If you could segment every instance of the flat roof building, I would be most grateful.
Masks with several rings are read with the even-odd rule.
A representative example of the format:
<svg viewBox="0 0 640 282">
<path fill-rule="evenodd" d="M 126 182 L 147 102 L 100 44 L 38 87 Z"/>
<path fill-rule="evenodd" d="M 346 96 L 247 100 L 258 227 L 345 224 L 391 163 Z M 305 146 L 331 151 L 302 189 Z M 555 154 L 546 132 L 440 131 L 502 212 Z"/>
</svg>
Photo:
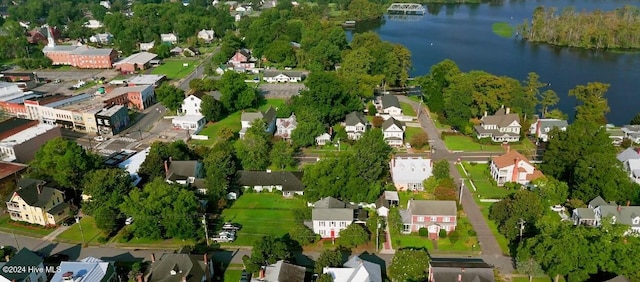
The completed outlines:
<svg viewBox="0 0 640 282">
<path fill-rule="evenodd" d="M 12 162 L 26 163 L 30 161 L 34 158 L 36 152 L 48 141 L 57 137 L 61 137 L 61 132 L 58 126 L 46 124 L 39 124 L 37 123 L 25 129 L 0 139 L 0 153 L 3 161 Z"/>
</svg>

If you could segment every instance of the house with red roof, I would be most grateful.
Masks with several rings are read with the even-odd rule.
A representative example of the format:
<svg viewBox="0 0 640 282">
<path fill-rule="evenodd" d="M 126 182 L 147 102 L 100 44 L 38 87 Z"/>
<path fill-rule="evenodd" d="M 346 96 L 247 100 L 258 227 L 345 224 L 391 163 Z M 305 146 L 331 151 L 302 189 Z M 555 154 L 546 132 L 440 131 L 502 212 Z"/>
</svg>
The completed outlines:
<svg viewBox="0 0 640 282">
<path fill-rule="evenodd" d="M 490 164 L 490 171 L 491 175 L 496 182 L 498 186 L 503 186 L 507 183 L 512 182 L 524 185 L 535 179 L 545 177 L 525 156 L 514 150 L 512 150 L 503 155 L 499 156 L 493 158 Z"/>
</svg>

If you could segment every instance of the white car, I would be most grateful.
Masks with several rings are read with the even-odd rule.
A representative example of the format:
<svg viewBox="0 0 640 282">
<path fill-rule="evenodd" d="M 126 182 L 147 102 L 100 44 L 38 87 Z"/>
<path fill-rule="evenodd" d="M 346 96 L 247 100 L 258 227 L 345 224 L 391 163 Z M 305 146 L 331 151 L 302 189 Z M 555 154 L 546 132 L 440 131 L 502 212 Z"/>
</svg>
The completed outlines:
<svg viewBox="0 0 640 282">
<path fill-rule="evenodd" d="M 131 225 L 133 222 L 133 217 L 130 217 L 126 219 L 125 222 L 126 225 Z"/>
<path fill-rule="evenodd" d="M 560 212 L 566 210 L 564 209 L 566 208 L 561 205 L 555 205 L 551 207 L 551 210 L 556 212 Z"/>
</svg>

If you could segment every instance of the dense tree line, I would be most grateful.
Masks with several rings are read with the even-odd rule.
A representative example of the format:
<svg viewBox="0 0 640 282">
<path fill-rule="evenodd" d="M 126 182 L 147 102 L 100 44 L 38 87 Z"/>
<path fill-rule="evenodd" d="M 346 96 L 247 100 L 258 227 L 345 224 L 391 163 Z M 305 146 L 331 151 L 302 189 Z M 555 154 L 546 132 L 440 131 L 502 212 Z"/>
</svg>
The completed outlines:
<svg viewBox="0 0 640 282">
<path fill-rule="evenodd" d="M 599 49 L 625 49 L 640 48 L 640 10 L 633 6 L 625 6 L 612 11 L 604 11 L 598 10 L 591 12 L 578 12 L 575 7 L 567 7 L 559 13 L 556 8 L 539 7 L 535 9 L 530 22 L 526 21 L 517 27 L 523 39 L 535 42 L 543 42 L 555 45 Z"/>
</svg>

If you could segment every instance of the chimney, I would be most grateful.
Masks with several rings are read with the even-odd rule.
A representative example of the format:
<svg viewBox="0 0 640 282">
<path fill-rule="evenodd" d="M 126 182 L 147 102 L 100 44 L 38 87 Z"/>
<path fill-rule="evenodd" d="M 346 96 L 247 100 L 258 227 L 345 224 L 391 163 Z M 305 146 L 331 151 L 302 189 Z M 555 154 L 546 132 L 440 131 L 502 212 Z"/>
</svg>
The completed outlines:
<svg viewBox="0 0 640 282">
<path fill-rule="evenodd" d="M 181 281 L 183 282 L 187 282 L 187 276 L 183 276 Z"/>
<path fill-rule="evenodd" d="M 620 212 L 621 212 L 621 205 L 618 205 L 617 207 L 617 211 Z"/>
<path fill-rule="evenodd" d="M 262 267 L 259 272 L 259 279 L 262 280 L 266 277 L 265 273 L 265 269 L 266 268 Z"/>
<path fill-rule="evenodd" d="M 511 108 L 507 107 L 505 113 L 508 114 L 510 113 L 510 109 Z"/>
<path fill-rule="evenodd" d="M 137 274 L 136 281 L 137 282 L 144 282 L 143 277 L 142 273 L 141 275 L 140 273 L 138 276 Z"/>
<path fill-rule="evenodd" d="M 520 159 L 517 156 L 514 160 L 514 165 L 512 173 L 512 177 L 511 181 L 516 183 L 518 182 L 518 178 L 519 170 L 518 172 L 519 164 Z"/>
<path fill-rule="evenodd" d="M 488 114 L 487 111 L 484 111 L 484 116 L 485 118 Z"/>
<path fill-rule="evenodd" d="M 165 160 L 164 163 L 164 168 L 166 177 L 170 176 L 169 175 L 169 168 L 168 161 Z"/>
<path fill-rule="evenodd" d="M 41 184 L 37 184 L 37 190 L 38 194 L 41 194 L 42 193 L 43 185 Z"/>
<path fill-rule="evenodd" d="M 10 256 L 8 255 L 5 256 L 5 261 L 8 262 L 10 261 Z"/>
<path fill-rule="evenodd" d="M 204 253 L 203 258 L 205 266 L 206 265 L 208 265 L 208 257 L 207 253 Z"/>
<path fill-rule="evenodd" d="M 628 200 L 626 206 L 630 206 L 630 200 Z"/>
<path fill-rule="evenodd" d="M 458 278 L 457 281 L 460 282 L 462 281 L 462 274 L 458 274 Z"/>
<path fill-rule="evenodd" d="M 151 261 L 152 263 L 156 261 L 155 256 L 155 254 L 153 253 L 151 253 Z"/>
</svg>

